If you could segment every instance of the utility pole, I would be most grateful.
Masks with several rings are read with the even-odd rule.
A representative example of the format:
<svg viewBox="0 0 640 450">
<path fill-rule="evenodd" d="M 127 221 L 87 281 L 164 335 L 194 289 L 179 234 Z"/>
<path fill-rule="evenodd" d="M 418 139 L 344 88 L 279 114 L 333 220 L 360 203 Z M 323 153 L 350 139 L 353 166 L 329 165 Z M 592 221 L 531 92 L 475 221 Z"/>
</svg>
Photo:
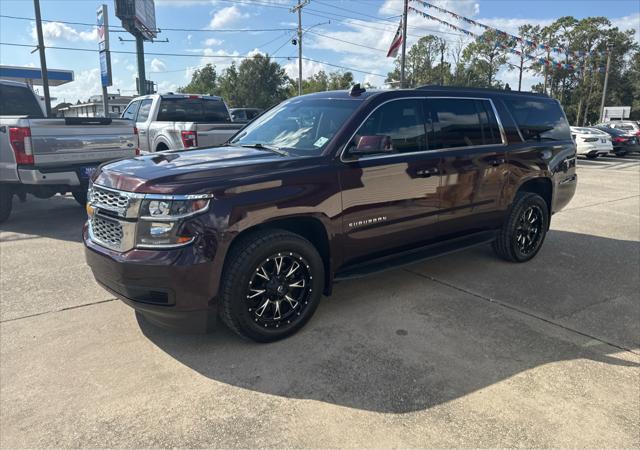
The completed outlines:
<svg viewBox="0 0 640 450">
<path fill-rule="evenodd" d="M 46 112 L 47 117 L 51 117 L 51 103 L 50 99 L 48 75 L 46 61 L 45 48 L 42 29 L 42 24 L 39 0 L 34 0 L 34 5 L 38 43 L 42 78 Z"/>
<path fill-rule="evenodd" d="M 440 62 L 441 68 L 440 72 L 441 84 L 443 87 L 445 84 L 445 78 L 444 59 L 444 55 L 446 47 L 446 43 L 443 38 L 442 40 L 441 38 L 440 45 L 440 49 L 441 55 Z"/>
<path fill-rule="evenodd" d="M 144 40 L 142 35 L 139 32 L 135 34 L 136 45 L 137 61 L 138 70 L 139 88 L 138 86 L 139 95 L 146 95 L 146 77 L 145 73 L 144 50 Z"/>
<path fill-rule="evenodd" d="M 404 6 L 402 20 L 402 44 L 401 67 L 401 88 L 405 88 L 405 73 L 406 51 L 406 46 L 407 26 L 408 4 L 408 0 L 404 0 Z"/>
<path fill-rule="evenodd" d="M 608 82 L 610 67 L 612 48 L 611 46 L 607 46 L 607 59 L 604 83 L 600 111 L 600 117 L 599 122 L 602 123 L 604 119 L 604 112 Z"/>
<path fill-rule="evenodd" d="M 302 11 L 303 7 L 309 3 L 309 0 L 298 0 L 297 5 L 291 8 L 289 12 L 297 12 L 298 16 L 298 27 L 297 32 L 298 38 L 297 42 L 298 48 L 298 95 L 302 95 L 302 38 L 303 34 L 302 27 Z"/>
</svg>

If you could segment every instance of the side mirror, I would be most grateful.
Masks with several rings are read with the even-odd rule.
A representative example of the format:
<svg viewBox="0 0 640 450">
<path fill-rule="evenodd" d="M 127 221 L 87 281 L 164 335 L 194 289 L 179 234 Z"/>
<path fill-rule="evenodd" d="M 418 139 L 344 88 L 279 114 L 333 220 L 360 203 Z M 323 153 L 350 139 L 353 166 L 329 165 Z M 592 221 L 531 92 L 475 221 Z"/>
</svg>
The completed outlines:
<svg viewBox="0 0 640 450">
<path fill-rule="evenodd" d="M 382 153 L 393 151 L 393 144 L 390 136 L 384 135 L 366 135 L 362 136 L 356 137 L 356 145 L 350 149 L 349 153 L 353 155 L 362 155 Z"/>
</svg>

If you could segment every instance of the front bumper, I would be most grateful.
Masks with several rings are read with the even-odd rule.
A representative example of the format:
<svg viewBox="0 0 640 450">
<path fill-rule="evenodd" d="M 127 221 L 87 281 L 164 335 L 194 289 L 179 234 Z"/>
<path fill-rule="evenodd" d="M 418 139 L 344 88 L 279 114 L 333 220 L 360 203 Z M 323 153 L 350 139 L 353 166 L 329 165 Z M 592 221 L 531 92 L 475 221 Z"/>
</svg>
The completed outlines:
<svg viewBox="0 0 640 450">
<path fill-rule="evenodd" d="M 214 298 L 217 287 L 213 258 L 206 258 L 199 247 L 194 245 L 172 250 L 142 250 L 136 249 L 123 253 L 116 252 L 98 245 L 89 239 L 86 225 L 84 231 L 85 256 L 96 280 L 100 285 L 127 304 L 144 315 L 149 321 L 167 328 L 198 333 L 209 331 L 215 326 L 216 310 Z"/>
</svg>

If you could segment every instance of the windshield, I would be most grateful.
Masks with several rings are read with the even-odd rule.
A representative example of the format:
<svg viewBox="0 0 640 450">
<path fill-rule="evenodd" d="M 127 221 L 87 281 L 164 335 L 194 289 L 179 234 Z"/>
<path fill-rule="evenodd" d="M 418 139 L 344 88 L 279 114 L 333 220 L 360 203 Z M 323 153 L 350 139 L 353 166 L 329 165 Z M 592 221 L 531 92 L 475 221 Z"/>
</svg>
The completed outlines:
<svg viewBox="0 0 640 450">
<path fill-rule="evenodd" d="M 307 155 L 311 156 L 321 154 L 327 144 L 347 119 L 361 105 L 361 100 L 351 99 L 307 99 L 301 98 L 287 101 L 277 106 L 260 117 L 241 132 L 229 143 L 233 145 L 241 145 L 253 146 L 260 144 L 266 147 L 273 147 L 287 150 L 298 155 Z"/>
</svg>

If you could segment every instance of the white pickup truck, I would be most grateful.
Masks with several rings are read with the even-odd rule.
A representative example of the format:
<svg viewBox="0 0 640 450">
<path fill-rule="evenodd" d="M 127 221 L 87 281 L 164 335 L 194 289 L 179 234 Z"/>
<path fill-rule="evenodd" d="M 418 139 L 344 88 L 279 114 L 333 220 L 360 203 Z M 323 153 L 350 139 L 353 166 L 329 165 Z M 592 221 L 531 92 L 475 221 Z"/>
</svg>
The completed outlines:
<svg viewBox="0 0 640 450">
<path fill-rule="evenodd" d="M 228 109 L 222 98 L 208 95 L 182 94 L 166 93 L 168 94 L 154 94 L 138 97 L 131 101 L 123 113 L 121 117 L 134 121 L 139 134 L 140 149 L 144 152 L 153 152 L 166 150 L 183 149 L 194 147 L 210 147 L 222 145 L 226 142 L 246 124 L 232 122 Z"/>
<path fill-rule="evenodd" d="M 74 198 L 83 206 L 86 202 L 88 179 L 98 165 L 109 160 L 133 157 L 139 153 L 138 140 L 133 123 L 129 120 L 102 118 L 46 118 L 42 106 L 33 92 L 26 84 L 7 80 L 0 80 L 0 223 L 8 219 L 11 213 L 13 197 L 17 196 L 24 201 L 28 193 L 40 198 L 48 198 L 57 194 L 71 192 Z"/>
</svg>

